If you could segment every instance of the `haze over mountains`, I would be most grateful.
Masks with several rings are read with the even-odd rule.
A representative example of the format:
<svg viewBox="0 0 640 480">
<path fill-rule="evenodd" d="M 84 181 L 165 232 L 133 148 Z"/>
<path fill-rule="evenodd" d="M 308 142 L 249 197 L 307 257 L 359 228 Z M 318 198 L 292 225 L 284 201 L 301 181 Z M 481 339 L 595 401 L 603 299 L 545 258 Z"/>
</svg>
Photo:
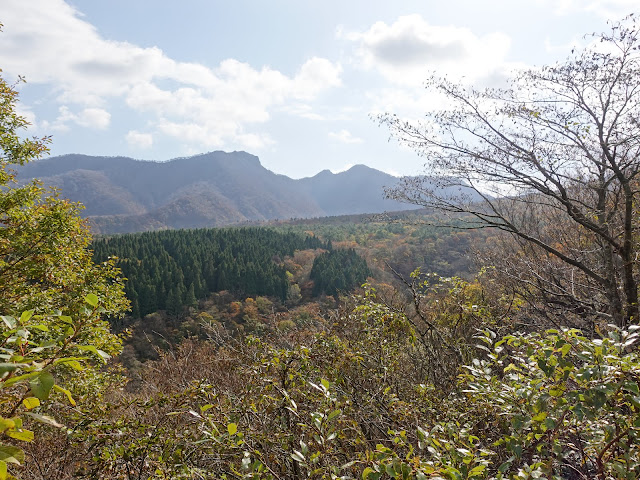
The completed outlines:
<svg viewBox="0 0 640 480">
<path fill-rule="evenodd" d="M 86 207 L 83 213 L 90 220 L 94 233 L 109 234 L 171 228 L 192 228 L 221 226 L 260 220 L 318 217 L 338 215 L 405 210 L 412 206 L 383 198 L 383 189 L 394 185 L 399 179 L 390 175 L 363 165 L 357 165 L 347 171 L 335 174 L 325 170 L 312 177 L 296 180 L 272 172 L 263 167 L 257 157 L 245 152 L 227 153 L 218 151 L 164 162 L 140 161 L 125 157 L 98 157 L 75 154 L 43 159 L 18 168 L 20 181 L 38 177 L 45 185 L 59 187 L 63 197 L 83 203 Z"/>
</svg>

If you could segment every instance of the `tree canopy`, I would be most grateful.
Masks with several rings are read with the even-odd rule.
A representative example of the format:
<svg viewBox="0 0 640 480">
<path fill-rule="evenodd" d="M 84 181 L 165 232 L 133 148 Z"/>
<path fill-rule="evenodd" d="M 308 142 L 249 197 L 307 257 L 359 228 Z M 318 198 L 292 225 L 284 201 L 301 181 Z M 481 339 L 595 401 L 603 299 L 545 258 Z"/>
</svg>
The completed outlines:
<svg viewBox="0 0 640 480">
<path fill-rule="evenodd" d="M 408 179 L 398 188 L 388 193 L 391 197 L 453 213 L 472 214 L 466 228 L 495 227 L 513 236 L 515 255 L 529 262 L 520 261 L 518 270 L 529 274 L 512 273 L 529 291 L 534 290 L 559 308 L 559 319 L 573 314 L 597 322 L 614 322 L 622 326 L 638 320 L 637 216 L 638 176 L 640 169 L 640 39 L 636 18 L 630 15 L 621 22 L 612 24 L 610 32 L 589 37 L 590 46 L 574 51 L 568 59 L 555 65 L 521 71 L 513 78 L 509 87 L 480 90 L 434 77 L 427 82 L 427 88 L 444 96 L 450 104 L 445 110 L 427 113 L 424 122 L 409 123 L 392 114 L 381 115 L 380 120 L 399 141 L 412 147 L 425 158 L 430 171 L 438 175 L 439 185 L 458 186 L 458 194 L 443 196 L 423 178 Z"/>
<path fill-rule="evenodd" d="M 116 257 L 126 279 L 126 293 L 132 304 L 132 313 L 135 318 L 160 310 L 167 310 L 171 313 L 179 313 L 183 306 L 188 306 L 211 293 L 225 290 L 250 296 L 263 295 L 276 297 L 284 301 L 287 297 L 289 282 L 282 261 L 286 256 L 292 256 L 296 250 L 327 248 L 327 244 L 312 236 L 264 228 L 226 228 L 220 229 L 172 230 L 122 235 L 97 239 L 92 243 L 95 262 L 103 262 L 112 257 Z"/>
</svg>

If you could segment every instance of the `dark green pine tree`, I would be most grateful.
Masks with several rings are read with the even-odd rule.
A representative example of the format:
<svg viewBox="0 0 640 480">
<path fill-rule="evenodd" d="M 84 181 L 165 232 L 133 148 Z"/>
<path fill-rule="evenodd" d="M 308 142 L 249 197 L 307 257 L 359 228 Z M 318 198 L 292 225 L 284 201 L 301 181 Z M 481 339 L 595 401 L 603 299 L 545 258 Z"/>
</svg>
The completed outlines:
<svg viewBox="0 0 640 480">
<path fill-rule="evenodd" d="M 169 291 L 166 302 L 166 310 L 168 314 L 175 315 L 179 315 L 182 311 L 182 300 L 178 288 L 172 287 Z"/>
<path fill-rule="evenodd" d="M 195 308 L 198 306 L 198 302 L 195 294 L 195 290 L 194 283 L 191 283 L 189 287 L 186 292 L 183 304 L 188 307 Z"/>
</svg>

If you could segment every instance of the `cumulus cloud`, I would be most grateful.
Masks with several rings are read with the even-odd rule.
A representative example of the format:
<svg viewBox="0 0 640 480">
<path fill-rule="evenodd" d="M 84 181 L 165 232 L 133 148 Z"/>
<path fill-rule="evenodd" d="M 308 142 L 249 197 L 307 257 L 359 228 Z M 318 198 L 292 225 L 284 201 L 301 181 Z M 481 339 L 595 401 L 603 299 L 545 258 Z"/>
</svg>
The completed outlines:
<svg viewBox="0 0 640 480">
<path fill-rule="evenodd" d="M 328 87 L 336 87 L 341 85 L 341 81 L 340 76 L 342 69 L 340 65 L 336 65 L 324 58 L 313 57 L 313 58 L 305 62 L 294 79 L 294 83 L 295 93 L 298 98 L 309 99 L 313 98 Z"/>
<path fill-rule="evenodd" d="M 103 109 L 99 108 L 86 108 L 80 112 L 75 120 L 78 125 L 95 129 L 105 129 L 109 126 L 111 118 L 110 113 Z"/>
<path fill-rule="evenodd" d="M 46 120 L 42 122 L 42 127 L 47 130 L 51 130 L 59 132 L 65 132 L 70 130 L 70 123 L 87 128 L 98 130 L 104 130 L 110 125 L 111 117 L 110 113 L 103 109 L 91 107 L 83 109 L 75 113 L 66 105 L 59 106 L 58 115 L 54 121 L 48 121 Z"/>
<path fill-rule="evenodd" d="M 122 100 L 133 110 L 153 115 L 152 126 L 157 131 L 205 146 L 222 147 L 226 145 L 253 147 L 271 144 L 269 137 L 254 131 L 254 125 L 268 121 L 273 108 L 301 100 L 311 101 L 328 89 L 340 86 L 341 66 L 326 59 L 314 57 L 303 63 L 296 75 L 288 76 L 268 67 L 257 68 L 234 59 L 227 59 L 214 68 L 199 64 L 175 61 L 157 47 L 145 48 L 125 42 L 116 42 L 103 38 L 92 25 L 85 21 L 77 10 L 63 0 L 4 0 L 2 20 L 5 26 L 0 49 L 5 72 L 25 75 L 29 83 L 50 84 L 64 110 L 50 125 L 61 131 L 73 123 L 90 128 L 107 128 L 110 118 L 106 109 L 112 100 Z M 161 87 L 170 83 L 173 88 Z"/>
<path fill-rule="evenodd" d="M 363 142 L 363 139 L 353 136 L 352 133 L 345 129 L 343 129 L 338 132 L 330 132 L 329 135 L 330 138 L 346 144 L 358 144 Z"/>
<path fill-rule="evenodd" d="M 434 71 L 459 77 L 463 76 L 477 78 L 489 75 L 503 66 L 510 44 L 510 38 L 506 35 L 498 32 L 478 37 L 470 29 L 453 26 L 439 26 L 431 25 L 418 14 L 399 17 L 393 24 L 378 21 L 365 32 L 338 33 L 357 45 L 358 62 L 363 68 L 378 70 L 387 80 L 400 85 L 420 85 L 430 73 Z"/>
<path fill-rule="evenodd" d="M 133 147 L 138 148 L 144 149 L 152 147 L 153 143 L 153 135 L 149 133 L 145 133 L 139 132 L 135 130 L 131 130 L 126 134 L 125 138 L 128 144 Z"/>
</svg>

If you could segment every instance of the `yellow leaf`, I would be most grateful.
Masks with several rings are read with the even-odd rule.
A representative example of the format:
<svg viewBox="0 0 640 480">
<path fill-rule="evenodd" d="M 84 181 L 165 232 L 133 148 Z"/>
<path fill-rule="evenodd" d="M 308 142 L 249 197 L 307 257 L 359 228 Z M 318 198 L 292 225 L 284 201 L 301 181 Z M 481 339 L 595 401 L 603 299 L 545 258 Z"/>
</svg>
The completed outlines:
<svg viewBox="0 0 640 480">
<path fill-rule="evenodd" d="M 39 406 L 40 406 L 40 401 L 38 398 L 34 397 L 28 397 L 23 400 L 23 405 L 24 405 L 26 409 L 30 410 Z"/>
</svg>

